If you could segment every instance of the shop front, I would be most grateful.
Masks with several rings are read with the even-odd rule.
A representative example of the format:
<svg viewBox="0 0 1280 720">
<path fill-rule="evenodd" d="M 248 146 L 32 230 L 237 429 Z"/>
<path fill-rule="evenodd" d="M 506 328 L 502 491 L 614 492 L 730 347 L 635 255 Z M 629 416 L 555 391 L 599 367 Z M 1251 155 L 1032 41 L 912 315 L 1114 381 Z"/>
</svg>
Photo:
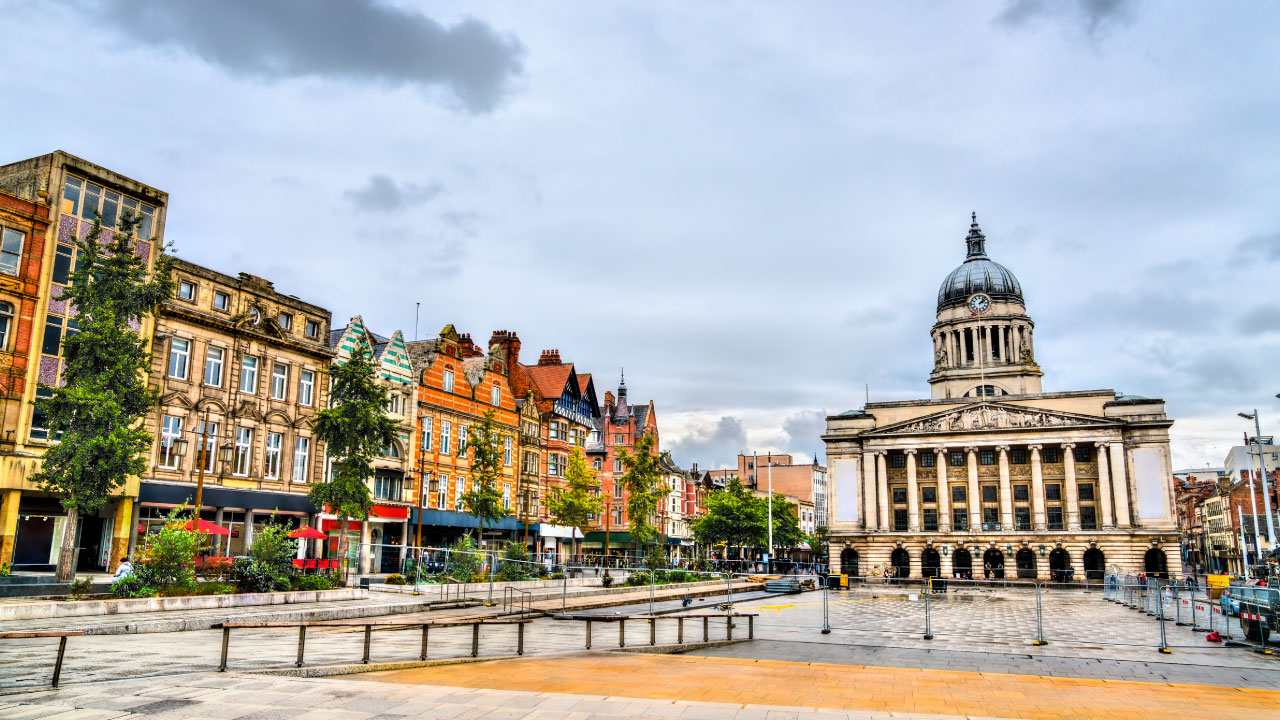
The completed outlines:
<svg viewBox="0 0 1280 720">
<path fill-rule="evenodd" d="M 247 554 L 257 532 L 270 523 L 280 524 L 292 530 L 307 524 L 317 509 L 305 495 L 299 494 L 226 488 L 205 485 L 202 495 L 201 519 L 230 530 L 227 535 L 211 535 L 207 555 L 235 557 Z M 195 486 L 142 481 L 137 518 L 133 528 L 135 534 L 131 541 L 131 551 L 137 547 L 138 540 L 161 529 L 174 508 L 184 504 L 194 505 Z M 300 555 L 305 554 L 306 548 L 300 548 Z"/>
<path fill-rule="evenodd" d="M 432 548 L 445 548 L 456 542 L 465 534 L 470 534 L 474 541 L 477 522 L 475 517 L 464 513 L 445 510 L 410 508 L 409 513 L 409 535 L 416 534 L 419 515 L 421 511 L 422 527 L 421 538 L 422 546 Z M 484 538 L 485 547 L 494 548 L 510 541 L 514 541 L 524 537 L 526 526 L 518 521 L 515 516 L 509 516 L 498 521 L 489 523 L 485 529 Z M 532 524 L 527 527 L 527 533 L 535 538 L 538 534 L 540 525 Z"/>
<path fill-rule="evenodd" d="M 12 519 L 13 532 L 11 569 L 22 571 L 54 571 L 56 567 L 66 528 L 66 512 L 57 497 L 40 493 L 15 491 L 7 494 L 6 501 L 18 500 Z M 75 563 L 76 572 L 102 572 L 111 569 L 113 552 L 123 555 L 125 550 L 123 540 L 127 535 L 128 513 L 132 506 L 132 498 L 124 498 L 107 504 L 97 513 L 79 516 L 76 531 L 77 537 Z"/>
</svg>

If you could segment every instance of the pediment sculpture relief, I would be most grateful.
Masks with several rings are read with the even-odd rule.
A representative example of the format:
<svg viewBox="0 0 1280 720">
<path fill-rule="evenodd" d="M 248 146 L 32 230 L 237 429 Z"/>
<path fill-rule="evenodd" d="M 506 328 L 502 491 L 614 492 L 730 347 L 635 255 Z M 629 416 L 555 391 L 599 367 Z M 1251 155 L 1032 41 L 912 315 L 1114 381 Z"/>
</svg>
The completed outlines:
<svg viewBox="0 0 1280 720">
<path fill-rule="evenodd" d="M 1062 427 L 1089 425 L 1087 421 L 1043 411 L 1027 410 L 1013 410 L 999 406 L 988 406 L 984 405 L 920 420 L 898 429 L 897 432 L 914 433 L 921 433 L 1019 428 Z"/>
</svg>

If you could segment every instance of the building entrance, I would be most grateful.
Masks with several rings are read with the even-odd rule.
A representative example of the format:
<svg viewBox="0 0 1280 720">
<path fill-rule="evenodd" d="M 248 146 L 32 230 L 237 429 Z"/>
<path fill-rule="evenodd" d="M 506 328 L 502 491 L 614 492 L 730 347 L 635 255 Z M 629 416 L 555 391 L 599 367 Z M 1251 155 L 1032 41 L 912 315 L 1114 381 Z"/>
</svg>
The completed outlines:
<svg viewBox="0 0 1280 720">
<path fill-rule="evenodd" d="M 1091 547 L 1083 554 L 1083 562 L 1086 579 L 1089 581 L 1102 581 L 1105 571 L 1105 557 L 1103 552 L 1095 547 Z"/>
<path fill-rule="evenodd" d="M 1015 558 L 1017 569 L 1017 577 L 1020 579 L 1033 579 L 1037 578 L 1036 555 L 1030 548 L 1023 547 L 1017 552 Z"/>
<path fill-rule="evenodd" d="M 894 567 L 895 577 L 902 578 L 910 577 L 910 561 L 908 552 L 902 548 L 896 548 L 891 555 L 891 565 Z"/>
<path fill-rule="evenodd" d="M 841 553 L 841 573 L 851 577 L 855 577 L 859 575 L 859 555 L 857 551 L 851 548 L 846 548 Z"/>
<path fill-rule="evenodd" d="M 1148 577 L 1168 578 L 1167 565 L 1167 558 L 1165 552 L 1159 548 L 1151 548 L 1145 553 L 1144 560 L 1144 570 Z"/>
<path fill-rule="evenodd" d="M 963 548 L 957 548 L 952 557 L 953 577 L 958 578 L 972 578 L 972 557 L 969 551 Z"/>
<path fill-rule="evenodd" d="M 1005 575 L 1004 570 L 1004 556 L 1003 552 L 996 548 L 992 547 L 985 551 L 984 556 L 984 579 L 1004 579 Z"/>
</svg>

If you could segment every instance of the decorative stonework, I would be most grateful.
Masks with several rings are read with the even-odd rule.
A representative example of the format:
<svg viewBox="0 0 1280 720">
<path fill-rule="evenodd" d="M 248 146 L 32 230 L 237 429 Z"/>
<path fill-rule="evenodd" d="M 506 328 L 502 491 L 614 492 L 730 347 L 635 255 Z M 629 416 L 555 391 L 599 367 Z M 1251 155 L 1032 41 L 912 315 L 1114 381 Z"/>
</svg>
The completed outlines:
<svg viewBox="0 0 1280 720">
<path fill-rule="evenodd" d="M 1085 419 L 1044 411 L 1016 409 L 998 405 L 985 404 L 923 419 L 893 429 L 889 432 L 912 434 L 983 430 L 1061 427 L 1082 427 L 1096 424 Z"/>
</svg>

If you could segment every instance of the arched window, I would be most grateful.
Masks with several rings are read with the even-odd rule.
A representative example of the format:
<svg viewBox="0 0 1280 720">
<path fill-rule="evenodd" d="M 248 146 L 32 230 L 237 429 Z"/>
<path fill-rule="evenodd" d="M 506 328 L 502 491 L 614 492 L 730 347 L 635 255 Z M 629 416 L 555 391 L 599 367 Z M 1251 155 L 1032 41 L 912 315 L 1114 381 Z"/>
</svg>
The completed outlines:
<svg viewBox="0 0 1280 720">
<path fill-rule="evenodd" d="M 396 459 L 400 458 L 400 452 L 396 443 L 393 440 L 384 450 L 383 455 L 390 458 Z"/>
<path fill-rule="evenodd" d="M 13 306 L 7 302 L 0 302 L 0 350 L 8 350 L 8 339 L 13 319 Z"/>
<path fill-rule="evenodd" d="M 910 577 L 910 562 L 907 550 L 900 548 L 896 548 L 891 554 L 891 564 L 894 569 L 896 577 L 901 578 Z"/>
<path fill-rule="evenodd" d="M 992 385 L 984 385 L 975 387 L 966 393 L 966 397 L 990 397 L 999 396 L 1007 394 L 999 387 Z"/>
</svg>

